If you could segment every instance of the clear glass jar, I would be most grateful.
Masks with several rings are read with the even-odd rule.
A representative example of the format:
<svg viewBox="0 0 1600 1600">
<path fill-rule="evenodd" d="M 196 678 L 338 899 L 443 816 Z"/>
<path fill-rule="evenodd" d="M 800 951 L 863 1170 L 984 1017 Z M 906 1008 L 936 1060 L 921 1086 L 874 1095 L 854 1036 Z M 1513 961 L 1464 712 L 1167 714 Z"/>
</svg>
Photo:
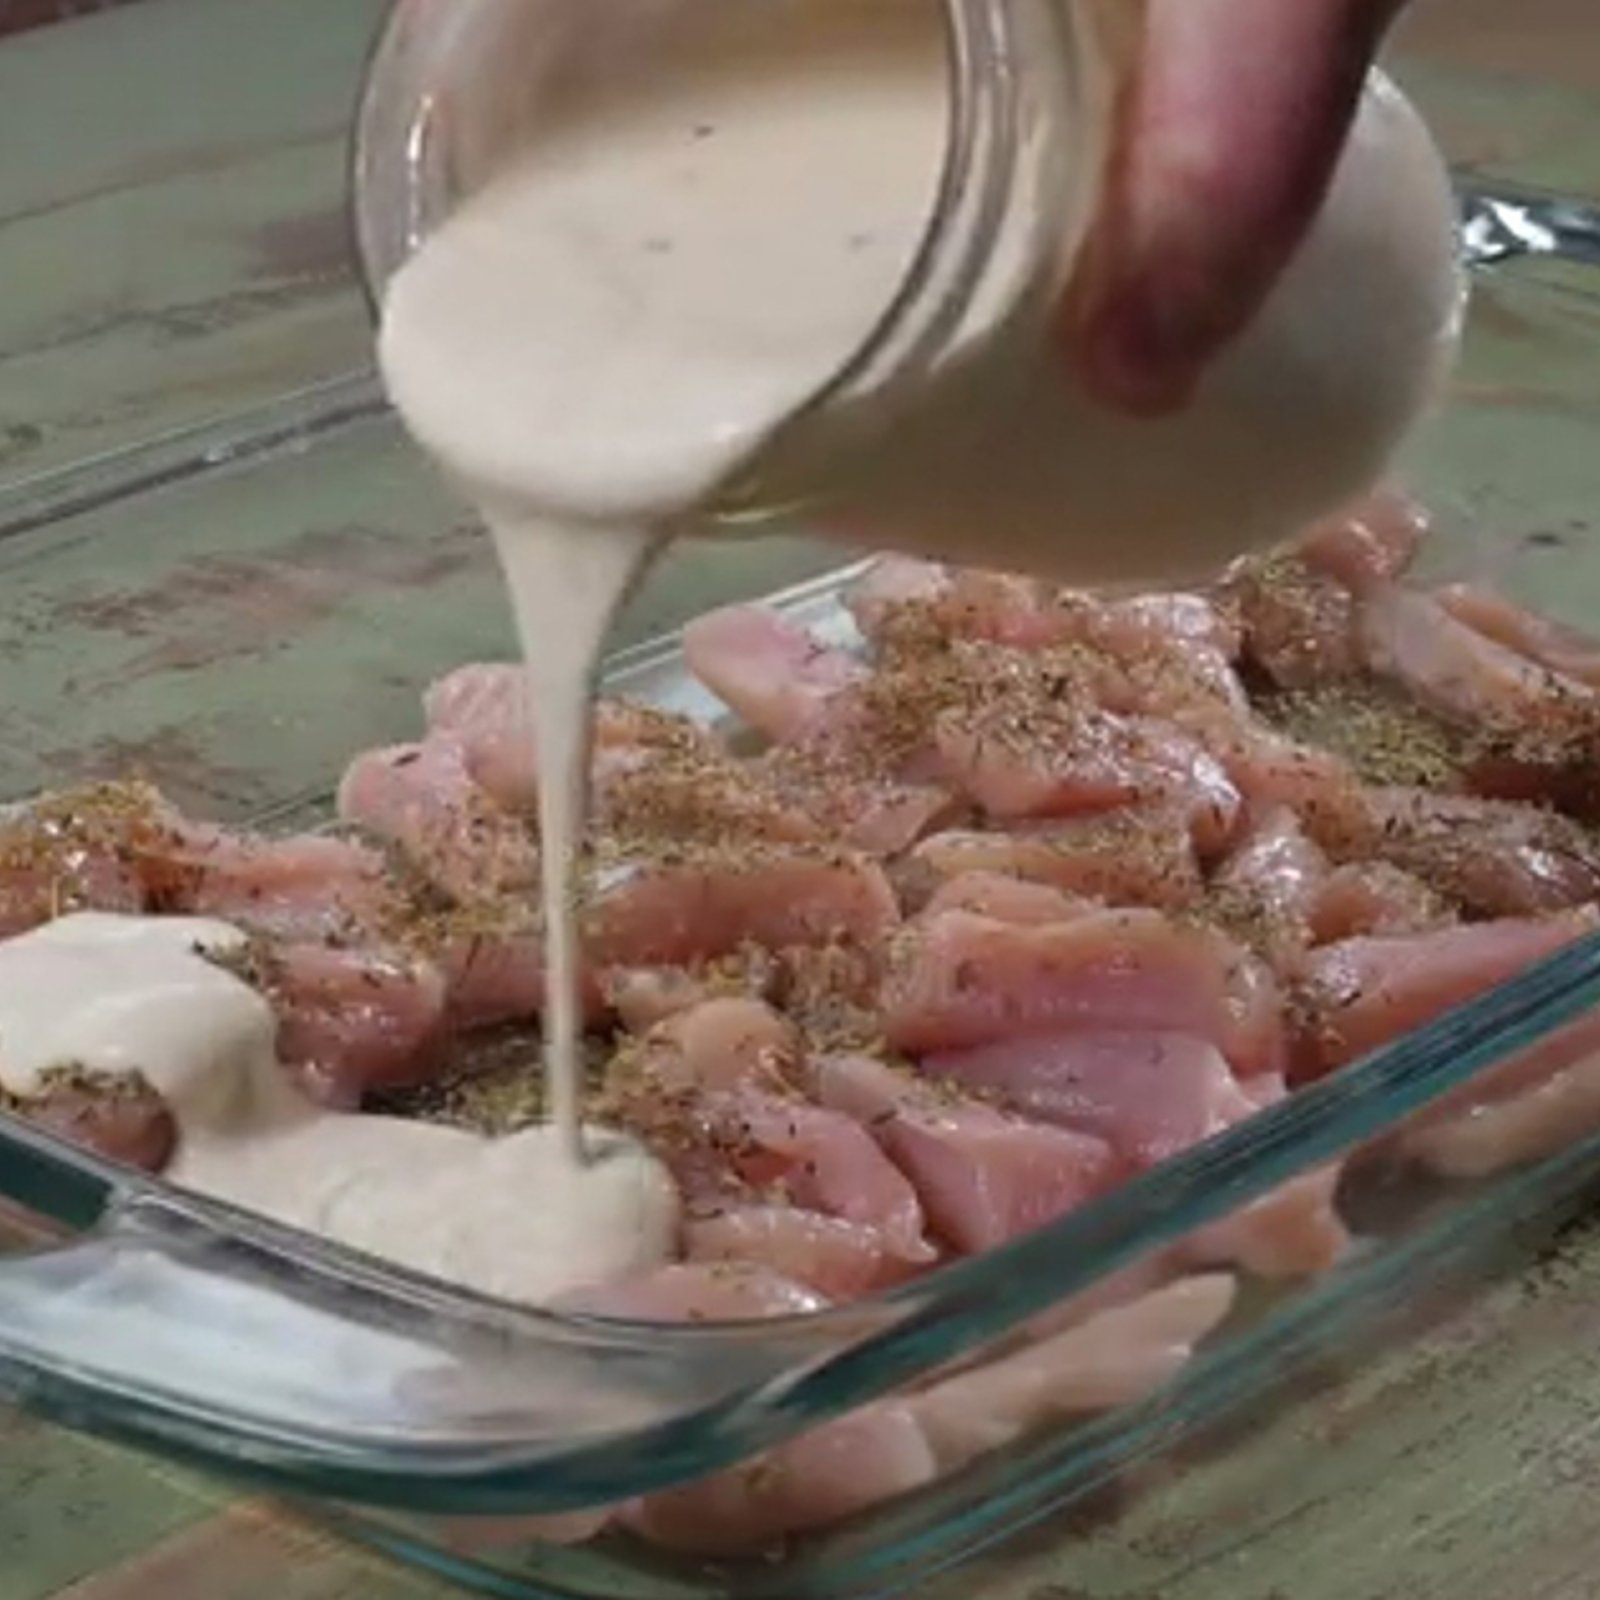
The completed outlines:
<svg viewBox="0 0 1600 1600">
<path fill-rule="evenodd" d="M 1107 170 L 1115 101 L 1137 47 L 1139 10 L 1132 0 L 895 0 L 942 31 L 949 105 L 939 181 L 920 246 L 869 340 L 841 354 L 834 378 L 790 416 L 704 509 L 703 530 L 732 532 L 800 513 L 812 531 L 844 541 L 1091 582 L 1202 577 L 1245 549 L 1274 541 L 1371 486 L 1440 388 L 1456 346 L 1464 298 L 1449 177 L 1422 123 L 1395 87 L 1375 73 L 1332 193 L 1312 234 L 1253 326 L 1213 367 L 1183 411 L 1137 420 L 1098 403 L 1079 382 L 1060 308 Z M 540 106 L 587 76 L 646 60 L 687 17 L 701 28 L 727 0 L 400 0 L 371 67 L 356 149 L 357 226 L 366 272 L 374 293 L 432 230 L 540 131 Z"/>
</svg>

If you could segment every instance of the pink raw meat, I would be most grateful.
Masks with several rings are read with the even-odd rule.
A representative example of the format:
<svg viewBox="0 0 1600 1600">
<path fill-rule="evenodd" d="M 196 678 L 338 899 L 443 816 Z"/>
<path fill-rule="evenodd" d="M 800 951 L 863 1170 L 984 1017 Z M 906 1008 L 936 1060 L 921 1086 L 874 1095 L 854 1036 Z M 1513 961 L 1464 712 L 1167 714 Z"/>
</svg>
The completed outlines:
<svg viewBox="0 0 1600 1600">
<path fill-rule="evenodd" d="M 719 610 L 698 618 L 685 629 L 683 641 L 686 659 L 693 673 L 751 727 L 779 742 L 794 741 L 824 724 L 833 698 L 862 679 L 863 668 L 846 654 L 825 645 L 775 611 L 760 606 L 742 605 Z"/>
<path fill-rule="evenodd" d="M 728 848 L 767 844 L 816 844 L 837 838 L 825 832 L 824 817 L 814 816 L 801 797 L 788 793 L 767 764 L 738 758 L 716 744 L 698 740 L 691 746 L 616 746 L 597 757 L 595 789 L 596 829 L 624 850 L 680 850 L 690 847 Z"/>
<path fill-rule="evenodd" d="M 424 699 L 430 734 L 443 734 L 461 744 L 470 776 L 499 804 L 508 809 L 533 814 L 538 804 L 538 779 L 531 692 L 525 669 L 519 664 L 475 664 L 458 669 L 431 685 Z M 649 708 L 601 698 L 594 707 L 592 729 L 597 777 L 645 752 L 702 745 L 710 752 L 716 749 L 713 739 L 686 719 Z"/>
<path fill-rule="evenodd" d="M 1060 890 L 998 871 L 972 870 L 950 877 L 933 893 L 919 915 L 933 920 L 947 911 L 962 911 L 1013 924 L 1037 925 L 1062 922 L 1099 908 L 1096 901 L 1071 897 Z M 1003 848 L 1005 837 L 976 834 L 963 837 L 979 840 L 995 837 Z M 949 841 L 959 836 L 942 835 L 938 838 Z M 920 850 L 917 859 L 928 859 Z M 958 844 L 951 853 L 960 853 Z"/>
<path fill-rule="evenodd" d="M 277 1053 L 317 1100 L 343 1107 L 356 1106 L 367 1091 L 421 1083 L 433 1076 L 442 1064 L 446 1035 L 446 987 L 444 977 L 430 963 L 371 950 L 332 948 L 318 943 L 283 946 L 270 954 L 268 992 L 279 1018 Z"/>
<path fill-rule="evenodd" d="M 689 1088 L 729 1090 L 748 1086 L 781 1090 L 798 1074 L 802 1044 L 797 1027 L 760 1001 L 730 997 L 707 999 L 658 1023 L 645 1037 L 644 1048 L 651 1077 L 667 1094 Z"/>
<path fill-rule="evenodd" d="M 948 588 L 949 578 L 945 567 L 906 556 L 886 555 L 876 559 L 869 568 L 847 591 L 845 601 L 861 633 L 869 640 L 880 639 L 908 608 L 926 609 L 937 604 Z"/>
<path fill-rule="evenodd" d="M 672 1264 L 641 1275 L 602 1285 L 587 1286 L 562 1297 L 555 1308 L 629 1320 L 669 1322 L 734 1322 L 810 1314 L 828 1308 L 828 1298 L 761 1265 L 743 1263 L 713 1264 Z"/>
<path fill-rule="evenodd" d="M 1360 669 L 1355 626 L 1357 603 L 1349 589 L 1325 574 L 1315 571 L 1292 551 L 1269 557 L 1249 557 L 1236 564 L 1223 581 L 1222 591 L 1242 624 L 1244 656 L 1249 665 L 1280 689 L 1301 689 L 1352 675 Z"/>
<path fill-rule="evenodd" d="M 463 746 L 453 736 L 437 733 L 421 744 L 372 751 L 357 757 L 346 771 L 338 799 L 340 817 L 393 843 L 425 877 L 458 900 L 469 903 L 491 894 L 534 890 L 538 879 L 538 855 L 533 836 L 521 819 L 497 805 L 470 775 Z"/>
<path fill-rule="evenodd" d="M 921 841 L 913 856 L 943 876 L 973 872 L 1004 873 L 1056 889 L 1070 896 L 1099 899 L 1113 905 L 1175 907 L 1196 903 L 1202 892 L 1201 871 L 1184 815 L 1176 811 L 1124 807 L 1105 815 L 1018 826 L 1004 832 L 946 831 Z"/>
<path fill-rule="evenodd" d="M 1226 1060 L 1213 1044 L 1192 1036 L 1174 1033 L 1080 1031 L 1009 1040 L 969 1050 L 929 1055 L 920 1064 L 925 1075 L 996 1096 L 1028 1117 L 1086 1133 L 1109 1144 L 1130 1172 L 1142 1171 L 1234 1124 L 1257 1109 L 1240 1089 Z"/>
<path fill-rule="evenodd" d="M 1438 601 L 1450 615 L 1479 634 L 1540 665 L 1594 689 L 1600 690 L 1600 638 L 1527 610 L 1496 591 L 1480 585 L 1459 584 L 1442 588 L 1435 594 Z"/>
<path fill-rule="evenodd" d="M 1580 910 L 1538 919 L 1504 919 L 1405 937 L 1352 939 L 1317 950 L 1307 958 L 1296 996 L 1300 1026 L 1295 1049 L 1295 1075 L 1298 1080 L 1318 1077 L 1416 1028 L 1546 958 L 1597 925 L 1594 913 Z"/>
<path fill-rule="evenodd" d="M 1372 669 L 1399 682 L 1418 701 L 1445 718 L 1469 730 L 1525 739 L 1593 738 L 1600 723 L 1600 700 L 1591 688 L 1501 645 L 1460 621 L 1435 596 L 1393 587 L 1374 592 L 1362 605 L 1360 635 L 1365 658 Z"/>
<path fill-rule="evenodd" d="M 546 992 L 543 938 L 536 928 L 522 923 L 513 916 L 497 927 L 492 920 L 478 930 L 463 929 L 451 935 L 434 957 L 446 978 L 451 1026 L 464 1033 L 537 1018 L 545 1008 Z M 601 1021 L 607 1008 L 595 975 L 586 965 L 579 975 L 579 1001 L 587 1025 Z"/>
<path fill-rule="evenodd" d="M 708 1479 L 635 1501 L 623 1511 L 622 1522 L 650 1542 L 703 1556 L 748 1551 L 784 1537 L 827 1527 L 926 1485 L 938 1475 L 938 1466 L 918 1418 L 907 1401 L 882 1401 L 819 1428 L 778 1449 Z"/>
<path fill-rule="evenodd" d="M 1363 786 L 1348 762 L 1336 754 L 1289 739 L 1259 724 L 1244 724 L 1227 733 L 1219 733 L 1214 749 L 1252 814 L 1259 815 L 1285 806 L 1298 817 L 1312 838 L 1322 844 L 1324 830 L 1346 828 L 1362 808 Z"/>
<path fill-rule="evenodd" d="M 1395 1142 L 1402 1156 L 1449 1178 L 1483 1178 L 1518 1164 L 1535 1160 L 1573 1144 L 1600 1128 L 1600 1022 L 1589 1016 L 1521 1054 L 1507 1064 L 1477 1078 L 1402 1130 Z"/>
<path fill-rule="evenodd" d="M 748 1053 L 727 1047 L 727 1035 L 711 1050 L 691 1056 L 675 1048 L 645 1045 L 623 1050 L 613 1059 L 607 1080 L 613 1119 L 645 1141 L 672 1171 L 692 1215 L 714 1215 L 733 1205 L 757 1203 L 786 1204 L 875 1229 L 886 1251 L 906 1262 L 925 1264 L 935 1255 L 924 1238 L 922 1209 L 913 1187 L 851 1118 L 815 1105 L 770 1080 L 757 1086 L 743 1081 L 738 1071 Z"/>
<path fill-rule="evenodd" d="M 635 1035 L 642 1035 L 655 1025 L 697 1005 L 709 996 L 710 990 L 700 973 L 688 967 L 670 966 L 610 970 L 603 975 L 602 986 L 607 1005 L 615 1011 L 624 1029 Z"/>
<path fill-rule="evenodd" d="M 1310 567 L 1336 580 L 1358 595 L 1399 580 L 1411 567 L 1430 531 L 1431 519 L 1418 503 L 1393 486 L 1377 490 L 1356 506 L 1313 527 L 1297 541 L 1296 550 Z"/>
<path fill-rule="evenodd" d="M 1066 1417 L 1105 1410 L 1143 1397 L 1172 1379 L 1232 1307 L 1233 1281 L 1224 1275 L 1185 1280 L 1098 1315 L 1006 1357 L 959 1371 L 908 1397 L 877 1402 L 748 1463 L 706 1481 L 637 1501 L 623 1513 L 626 1524 L 656 1543 L 699 1553 L 736 1553 L 817 1528 L 896 1499 Z"/>
<path fill-rule="evenodd" d="M 1214 901 L 1227 917 L 1227 925 L 1268 958 L 1276 970 L 1285 971 L 1311 940 L 1311 928 L 1330 869 L 1322 851 L 1307 838 L 1292 810 L 1280 808 L 1264 814 L 1229 858 L 1219 868 L 1212 882 Z"/>
<path fill-rule="evenodd" d="M 1316 898 L 1310 919 L 1314 944 L 1326 944 L 1364 935 L 1393 936 L 1427 932 L 1453 924 L 1457 919 L 1441 896 L 1416 876 L 1386 861 L 1349 863 L 1329 871 Z"/>
<path fill-rule="evenodd" d="M 1238 1123 L 1282 1095 L 1282 1080 L 1268 1074 L 1239 1083 L 1215 1047 L 1185 1035 L 1086 1032 L 1015 1040 L 970 1051 L 930 1056 L 922 1064 L 927 1075 L 993 1094 L 1025 1115 L 1104 1139 L 1122 1161 L 1125 1175 L 1142 1172 Z M 1298 1275 L 1320 1270 L 1336 1259 L 1348 1240 L 1332 1206 L 1336 1169 L 1325 1169 L 1290 1183 L 1184 1241 L 1180 1256 L 1197 1264 L 1235 1263 L 1266 1276 Z"/>
<path fill-rule="evenodd" d="M 1110 1151 L 1100 1139 L 1031 1122 L 931 1084 L 867 1056 L 837 1056 L 818 1061 L 814 1067 L 816 1095 L 822 1105 L 848 1114 L 862 1124 L 913 1183 L 933 1231 L 959 1251 L 975 1254 L 1028 1231 L 1078 1206 L 1107 1185 L 1113 1165 Z"/>
<path fill-rule="evenodd" d="M 1155 646 L 1184 644 L 1204 647 L 1228 662 L 1236 656 L 1241 645 L 1238 629 L 1224 611 L 1205 596 L 1188 592 L 1153 592 L 1114 600 L 1079 595 L 1080 615 L 1090 616 L 1092 625 L 1078 627 L 1081 637 L 1126 657 L 1138 657 Z M 1204 675 L 1210 677 L 1211 669 L 1208 664 Z"/>
<path fill-rule="evenodd" d="M 174 1152 L 179 1136 L 177 1124 L 163 1097 L 140 1078 L 97 1081 L 66 1081 L 52 1084 L 40 1094 L 23 1099 L 0 1097 L 0 1109 L 100 1157 L 155 1174 L 164 1169 Z"/>
<path fill-rule="evenodd" d="M 926 1263 L 935 1256 L 924 1237 L 922 1208 L 912 1184 L 881 1154 L 876 1144 L 851 1118 L 804 1101 L 751 1090 L 703 1095 L 694 1114 L 715 1148 L 744 1183 L 757 1192 L 781 1191 L 797 1206 L 877 1229 L 889 1251 L 905 1262 Z"/>
<path fill-rule="evenodd" d="M 1009 710 L 990 715 L 950 714 L 940 719 L 936 734 L 945 777 L 993 819 L 1011 820 L 1078 816 L 1112 811 L 1125 806 L 1167 806 L 1183 815 L 1202 854 L 1223 848 L 1234 828 L 1240 811 L 1240 794 L 1219 763 L 1194 739 L 1169 724 L 1087 709 L 1046 726 L 1026 719 L 1013 724 Z"/>
<path fill-rule="evenodd" d="M 463 743 L 474 778 L 505 805 L 531 808 L 538 803 L 532 690 L 526 670 L 520 663 L 484 663 L 464 665 L 431 684 L 423 698 L 428 731 L 450 734 Z"/>
<path fill-rule="evenodd" d="M 1334 853 L 1357 858 L 1376 856 L 1418 876 L 1443 895 L 1477 915 L 1490 917 L 1527 916 L 1600 900 L 1600 843 L 1571 819 L 1534 806 L 1407 788 L 1374 788 L 1365 794 L 1359 818 L 1345 828 L 1342 838 L 1329 835 Z"/>
<path fill-rule="evenodd" d="M 687 1217 L 684 1227 L 684 1252 L 690 1262 L 750 1262 L 764 1265 L 837 1301 L 848 1301 L 904 1281 L 913 1266 L 887 1249 L 881 1232 L 875 1227 L 787 1205 L 731 1204 L 723 1208 Z"/>
<path fill-rule="evenodd" d="M 584 913 L 587 946 L 597 967 L 677 966 L 732 953 L 748 940 L 771 949 L 844 940 L 869 944 L 882 939 L 900 920 L 897 900 L 880 866 L 864 857 L 773 848 L 657 865 L 645 860 L 601 869 Z"/>
<path fill-rule="evenodd" d="M 134 914 L 149 908 L 144 862 L 166 849 L 169 832 L 181 820 L 158 792 L 144 784 L 87 786 L 46 796 L 32 802 L 0 808 L 0 937 L 10 937 L 77 909 Z"/>
<path fill-rule="evenodd" d="M 912 1398 L 911 1405 L 942 1471 L 952 1472 L 1037 1430 L 1050 1421 L 1105 1411 L 1139 1400 L 1173 1380 L 1189 1362 L 1196 1346 L 1226 1318 L 1235 1298 L 1234 1279 L 1223 1273 L 1181 1279 L 1124 1305 L 1113 1307 L 1006 1357 L 960 1372 Z"/>
<path fill-rule="evenodd" d="M 784 802 L 812 825 L 812 838 L 833 836 L 849 847 L 877 857 L 893 856 L 913 845 L 923 834 L 963 813 L 964 807 L 943 788 L 935 784 L 909 781 L 898 775 L 905 767 L 892 752 L 874 748 L 870 735 L 826 730 L 819 736 L 769 751 L 752 766 Z"/>
<path fill-rule="evenodd" d="M 172 873 L 173 909 L 228 920 L 251 931 L 287 940 L 344 939 L 364 936 L 392 910 L 396 897 L 380 853 L 349 840 L 311 834 L 276 840 L 229 831 L 212 825 L 186 822 L 165 863 Z"/>
<path fill-rule="evenodd" d="M 884 1031 L 891 1047 L 917 1056 L 1075 1028 L 1190 1033 L 1217 1046 L 1240 1074 L 1280 1070 L 1285 1052 L 1281 1006 L 1275 982 L 1262 964 L 1227 938 L 1207 928 L 1175 924 L 1153 910 L 1103 912 L 1043 927 L 1019 927 L 955 911 L 906 930 L 896 942 L 884 998 Z"/>
</svg>

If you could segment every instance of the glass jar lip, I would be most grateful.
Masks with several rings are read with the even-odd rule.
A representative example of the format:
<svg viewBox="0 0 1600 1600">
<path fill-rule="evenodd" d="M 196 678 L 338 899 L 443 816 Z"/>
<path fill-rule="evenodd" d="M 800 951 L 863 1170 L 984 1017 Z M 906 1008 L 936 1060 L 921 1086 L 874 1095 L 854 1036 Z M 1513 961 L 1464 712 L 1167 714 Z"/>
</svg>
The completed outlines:
<svg viewBox="0 0 1600 1600">
<path fill-rule="evenodd" d="M 871 382 L 876 373 L 894 371 L 932 355 L 952 333 L 973 291 L 1000 217 L 1004 186 L 1014 160 L 1016 93 L 1012 66 L 1015 0 L 929 0 L 939 8 L 945 39 L 949 117 L 939 175 L 921 239 L 895 295 L 863 340 L 819 389 L 799 403 L 783 426 L 792 426 Z M 405 85 L 402 64 L 421 0 L 396 0 L 369 47 L 349 141 L 347 211 L 361 289 L 372 321 L 381 320 L 383 287 L 428 231 L 418 213 L 419 167 L 426 157 L 432 103 L 420 84 Z M 403 206 L 400 238 L 394 237 L 394 205 Z M 458 0 L 450 21 L 458 22 L 467 8 Z M 387 190 L 388 205 L 372 197 Z"/>
</svg>

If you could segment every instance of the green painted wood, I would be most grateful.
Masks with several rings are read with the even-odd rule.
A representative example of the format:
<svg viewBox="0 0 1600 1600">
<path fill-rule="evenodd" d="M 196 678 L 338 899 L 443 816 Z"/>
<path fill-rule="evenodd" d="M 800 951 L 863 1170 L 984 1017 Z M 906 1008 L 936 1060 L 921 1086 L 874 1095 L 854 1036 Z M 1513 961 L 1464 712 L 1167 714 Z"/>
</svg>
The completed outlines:
<svg viewBox="0 0 1600 1600">
<path fill-rule="evenodd" d="M 122 444 L 228 414 L 366 361 L 366 317 L 349 269 L 344 214 L 344 148 L 359 68 L 383 5 L 376 0 L 145 0 L 144 4 L 9 39 L 0 48 L 0 473 L 0 480 L 59 467 Z"/>
<path fill-rule="evenodd" d="M 512 650 L 509 615 L 486 538 L 385 419 L 355 425 L 305 454 L 294 450 L 0 542 L 0 661 L 13 667 L 0 713 L 0 796 L 25 794 L 44 785 L 138 768 L 202 813 L 249 815 L 330 790 L 359 744 L 407 739 L 420 731 L 419 692 L 430 678 L 466 659 L 504 657 Z M 671 628 L 704 605 L 792 581 L 840 560 L 798 541 L 743 542 L 674 552 L 638 598 L 617 633 L 618 644 Z"/>
<path fill-rule="evenodd" d="M 1594 1503 L 1600 1456 L 1600 1230 L 1592 1217 L 1564 1234 L 1532 1267 L 1514 1272 L 1423 1338 L 1374 1358 L 1362 1352 L 1340 1384 L 1237 1429 L 1210 1449 L 1148 1474 L 1112 1513 L 1040 1530 L 1021 1553 L 987 1561 L 928 1591 L 928 1600 L 982 1594 L 989 1600 L 1587 1600 L 1600 1591 L 1600 1512 Z"/>
<path fill-rule="evenodd" d="M 206 1514 L 204 1507 L 176 1494 L 167 1480 L 118 1456 L 87 1446 L 77 1436 L 9 1415 L 0 1420 L 0 1600 L 26 1600 L 58 1590 L 109 1566 L 120 1564 Z"/>
</svg>

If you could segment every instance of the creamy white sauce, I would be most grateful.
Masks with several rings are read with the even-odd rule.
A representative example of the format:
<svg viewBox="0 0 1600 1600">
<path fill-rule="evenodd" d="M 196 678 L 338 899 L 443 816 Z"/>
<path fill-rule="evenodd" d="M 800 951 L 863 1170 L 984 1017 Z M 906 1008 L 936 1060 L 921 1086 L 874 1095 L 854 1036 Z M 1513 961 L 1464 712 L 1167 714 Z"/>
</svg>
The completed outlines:
<svg viewBox="0 0 1600 1600">
<path fill-rule="evenodd" d="M 682 29 L 640 76 L 628 73 L 574 97 L 400 269 L 386 291 L 379 354 L 388 390 L 409 429 L 474 496 L 584 526 L 692 526 L 716 489 L 870 337 L 908 273 L 932 211 L 947 133 L 947 66 L 935 7 L 873 0 L 768 0 L 758 8 L 699 7 L 704 27 Z M 559 626 L 553 557 L 543 624 Z"/>
<path fill-rule="evenodd" d="M 0 944 L 0 1084 L 20 1097 L 39 1093 L 43 1074 L 68 1064 L 103 1073 L 141 1073 L 170 1106 L 179 1128 L 179 1147 L 166 1175 L 170 1181 L 482 1293 L 533 1303 L 657 1264 L 673 1253 L 679 1220 L 674 1186 L 631 1143 L 605 1131 L 587 1130 L 588 1161 L 574 1163 L 550 1126 L 491 1140 L 460 1130 L 393 1118 L 326 1111 L 311 1104 L 289 1081 L 274 1056 L 275 1019 L 268 1001 L 205 955 L 238 949 L 244 937 L 227 924 L 203 919 L 128 917 L 82 912 Z"/>
<path fill-rule="evenodd" d="M 574 900 L 579 888 L 572 871 L 584 826 L 590 746 L 590 705 L 596 664 L 614 609 L 657 542 L 648 529 L 621 527 L 588 530 L 576 537 L 561 524 L 514 510 L 497 512 L 492 521 L 539 714 L 531 734 L 536 743 L 546 979 L 543 1023 L 546 1100 L 553 1129 L 570 1159 L 581 1163 L 586 1155 L 582 1126 L 582 1026 L 579 934 Z"/>
</svg>

